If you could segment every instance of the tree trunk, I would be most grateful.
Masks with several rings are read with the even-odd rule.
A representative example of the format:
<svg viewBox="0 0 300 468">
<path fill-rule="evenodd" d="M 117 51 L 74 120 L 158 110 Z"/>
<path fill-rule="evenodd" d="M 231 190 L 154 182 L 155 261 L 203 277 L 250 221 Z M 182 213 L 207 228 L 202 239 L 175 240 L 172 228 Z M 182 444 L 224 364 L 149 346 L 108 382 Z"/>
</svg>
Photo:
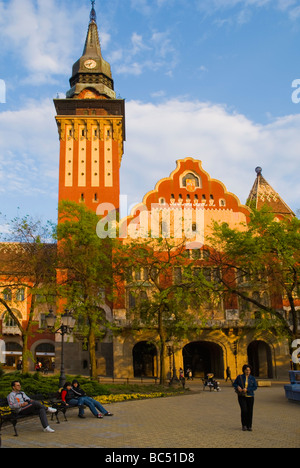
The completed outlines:
<svg viewBox="0 0 300 468">
<path fill-rule="evenodd" d="M 166 338 L 166 332 L 163 323 L 163 306 L 160 307 L 158 321 L 160 341 L 160 385 L 164 385 L 166 381 L 166 371 L 165 360 Z"/>
<path fill-rule="evenodd" d="M 29 371 L 29 366 L 28 339 L 28 335 L 27 333 L 23 333 L 22 337 L 23 341 L 22 356 L 22 374 L 28 373 Z"/>
</svg>

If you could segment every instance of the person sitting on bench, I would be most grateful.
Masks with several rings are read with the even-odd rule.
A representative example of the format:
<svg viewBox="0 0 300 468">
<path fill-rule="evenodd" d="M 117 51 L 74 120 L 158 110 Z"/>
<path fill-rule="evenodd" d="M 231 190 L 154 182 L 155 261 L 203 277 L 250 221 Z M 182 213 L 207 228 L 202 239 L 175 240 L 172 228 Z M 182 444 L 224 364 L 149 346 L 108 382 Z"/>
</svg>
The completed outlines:
<svg viewBox="0 0 300 468">
<path fill-rule="evenodd" d="M 14 411 L 19 415 L 24 415 L 38 414 L 44 431 L 45 432 L 51 433 L 55 432 L 49 425 L 47 417 L 46 412 L 52 413 L 56 413 L 57 410 L 53 408 L 47 408 L 43 406 L 40 402 L 32 400 L 21 390 L 21 385 L 19 381 L 13 381 L 11 385 L 12 387 L 12 392 L 8 395 L 7 400 L 10 408 Z"/>
</svg>

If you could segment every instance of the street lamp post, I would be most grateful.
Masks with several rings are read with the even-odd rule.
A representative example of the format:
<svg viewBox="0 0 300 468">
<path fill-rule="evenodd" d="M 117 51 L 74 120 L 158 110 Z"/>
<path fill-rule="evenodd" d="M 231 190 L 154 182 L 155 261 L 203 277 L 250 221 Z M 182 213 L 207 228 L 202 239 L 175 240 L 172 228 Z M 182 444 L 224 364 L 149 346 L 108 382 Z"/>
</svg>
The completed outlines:
<svg viewBox="0 0 300 468">
<path fill-rule="evenodd" d="M 70 334 L 73 330 L 75 325 L 75 320 L 71 313 L 66 309 L 64 314 L 61 317 L 61 324 L 59 328 L 55 330 L 55 333 L 61 332 L 60 333 L 62 337 L 61 354 L 61 366 L 59 384 L 59 388 L 63 387 L 66 381 L 64 365 L 64 338 L 66 334 Z M 52 310 L 50 310 L 48 315 L 45 317 L 48 330 L 49 329 L 54 329 L 56 323 L 57 317 L 54 315 Z"/>
<path fill-rule="evenodd" d="M 171 385 L 176 382 L 176 383 L 180 381 L 179 380 L 177 377 L 176 365 L 175 360 L 175 351 L 174 340 L 172 337 L 167 343 L 168 350 L 170 362 L 170 380 L 169 385 Z"/>
</svg>

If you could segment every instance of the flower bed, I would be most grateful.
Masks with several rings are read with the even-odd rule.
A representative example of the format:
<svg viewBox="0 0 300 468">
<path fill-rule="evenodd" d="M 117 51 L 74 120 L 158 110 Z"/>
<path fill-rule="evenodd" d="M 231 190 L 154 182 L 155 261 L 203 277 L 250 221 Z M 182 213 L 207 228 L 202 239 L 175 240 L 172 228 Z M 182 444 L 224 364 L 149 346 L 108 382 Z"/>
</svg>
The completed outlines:
<svg viewBox="0 0 300 468">
<path fill-rule="evenodd" d="M 165 397 L 170 396 L 170 393 L 158 392 L 146 394 L 141 393 L 123 394 L 119 394 L 103 395 L 94 397 L 95 400 L 101 402 L 103 405 L 111 403 L 127 401 L 138 400 L 146 399 L 161 398 Z M 184 391 L 180 392 L 177 392 L 176 395 L 180 394 L 184 394 Z"/>
</svg>

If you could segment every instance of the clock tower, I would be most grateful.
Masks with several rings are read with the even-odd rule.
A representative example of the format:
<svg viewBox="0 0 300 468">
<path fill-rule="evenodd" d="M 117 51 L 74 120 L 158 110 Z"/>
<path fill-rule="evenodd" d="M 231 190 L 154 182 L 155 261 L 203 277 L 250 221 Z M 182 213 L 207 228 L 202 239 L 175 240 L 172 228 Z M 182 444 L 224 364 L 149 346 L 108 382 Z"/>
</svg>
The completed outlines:
<svg viewBox="0 0 300 468">
<path fill-rule="evenodd" d="M 96 211 L 99 204 L 110 203 L 117 211 L 119 207 L 120 182 L 119 175 L 120 167 L 123 154 L 125 137 L 125 107 L 124 100 L 116 98 L 110 65 L 103 59 L 101 49 L 93 0 L 89 25 L 82 57 L 73 65 L 72 76 L 70 80 L 70 89 L 66 94 L 66 99 L 55 99 L 54 102 L 57 114 L 56 119 L 58 127 L 60 142 L 59 201 L 68 200 L 84 204 L 89 208 Z"/>
</svg>

